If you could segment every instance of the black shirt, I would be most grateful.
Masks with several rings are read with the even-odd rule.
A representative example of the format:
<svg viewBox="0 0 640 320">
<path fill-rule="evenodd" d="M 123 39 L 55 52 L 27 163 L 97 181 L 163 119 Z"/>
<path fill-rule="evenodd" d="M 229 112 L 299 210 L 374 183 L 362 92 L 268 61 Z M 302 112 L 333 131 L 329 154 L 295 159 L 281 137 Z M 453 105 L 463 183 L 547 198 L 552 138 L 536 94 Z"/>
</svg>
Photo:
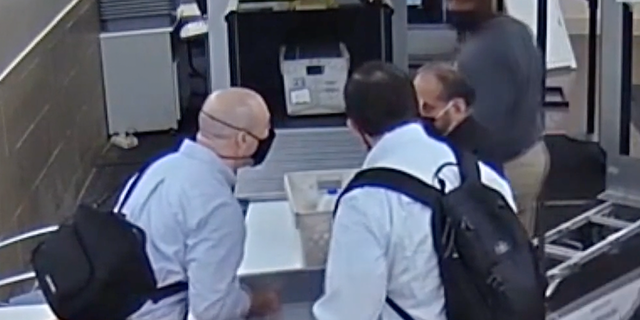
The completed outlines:
<svg viewBox="0 0 640 320">
<path fill-rule="evenodd" d="M 495 150 L 495 139 L 492 137 L 493 133 L 488 129 L 475 120 L 471 115 L 466 118 L 460 123 L 447 135 L 447 139 L 455 147 L 468 152 L 472 153 L 477 156 L 479 160 L 496 167 L 496 169 L 501 170 L 503 163 L 499 162 L 499 157 L 491 150 Z"/>
</svg>

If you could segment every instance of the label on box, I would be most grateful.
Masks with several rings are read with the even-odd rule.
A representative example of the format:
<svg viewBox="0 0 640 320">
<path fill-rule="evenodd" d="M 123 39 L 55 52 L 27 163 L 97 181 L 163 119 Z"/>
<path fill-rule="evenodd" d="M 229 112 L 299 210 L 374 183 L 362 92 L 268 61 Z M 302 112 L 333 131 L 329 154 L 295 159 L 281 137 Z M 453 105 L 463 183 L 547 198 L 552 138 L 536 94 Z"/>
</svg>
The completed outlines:
<svg viewBox="0 0 640 320">
<path fill-rule="evenodd" d="M 308 89 L 297 89 L 299 90 L 295 90 L 291 91 L 290 96 L 291 103 L 297 105 L 303 104 L 307 104 L 311 103 L 311 99 L 310 92 Z"/>
</svg>

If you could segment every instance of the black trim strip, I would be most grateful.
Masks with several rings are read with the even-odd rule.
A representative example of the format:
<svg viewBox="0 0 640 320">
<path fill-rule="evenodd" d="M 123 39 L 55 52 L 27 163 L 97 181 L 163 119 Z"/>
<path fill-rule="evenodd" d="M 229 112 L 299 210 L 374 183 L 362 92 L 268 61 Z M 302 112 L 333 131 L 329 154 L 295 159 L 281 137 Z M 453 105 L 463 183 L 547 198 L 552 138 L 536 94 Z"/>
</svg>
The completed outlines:
<svg viewBox="0 0 640 320">
<path fill-rule="evenodd" d="M 599 0 L 586 0 L 589 4 L 588 19 L 588 42 L 587 91 L 586 104 L 587 102 L 587 109 L 586 134 L 595 134 L 596 101 L 597 79 L 597 50 L 598 12 Z"/>
<path fill-rule="evenodd" d="M 537 15 L 537 41 L 543 60 L 545 66 L 542 79 L 542 83 L 543 93 L 546 86 L 546 67 L 547 45 L 547 20 L 548 0 L 538 0 Z M 544 96 L 543 99 L 544 102 Z"/>
<path fill-rule="evenodd" d="M 631 90 L 632 88 L 632 80 L 633 26 L 633 13 L 629 4 L 623 4 L 621 10 L 623 10 L 622 15 L 622 45 L 621 74 L 620 111 L 619 136 L 619 155 L 629 155 L 630 151 L 630 139 L 632 96 Z"/>
</svg>

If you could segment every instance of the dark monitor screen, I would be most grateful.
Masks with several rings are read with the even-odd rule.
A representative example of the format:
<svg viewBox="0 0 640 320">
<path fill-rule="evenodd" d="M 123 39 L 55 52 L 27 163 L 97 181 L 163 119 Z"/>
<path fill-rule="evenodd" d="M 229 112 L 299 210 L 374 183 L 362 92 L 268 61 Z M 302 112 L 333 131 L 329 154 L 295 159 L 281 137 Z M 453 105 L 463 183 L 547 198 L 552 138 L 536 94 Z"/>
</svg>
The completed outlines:
<svg viewBox="0 0 640 320">
<path fill-rule="evenodd" d="M 407 9 L 408 9 L 408 24 L 440 24 L 444 22 L 445 18 L 444 10 L 445 8 L 445 0 L 422 0 L 420 5 L 409 5 Z"/>
<path fill-rule="evenodd" d="M 408 5 L 408 24 L 441 24 L 446 22 L 446 4 L 447 0 L 421 0 L 420 5 Z M 497 12 L 504 12 L 504 0 L 495 0 L 495 6 Z"/>
</svg>

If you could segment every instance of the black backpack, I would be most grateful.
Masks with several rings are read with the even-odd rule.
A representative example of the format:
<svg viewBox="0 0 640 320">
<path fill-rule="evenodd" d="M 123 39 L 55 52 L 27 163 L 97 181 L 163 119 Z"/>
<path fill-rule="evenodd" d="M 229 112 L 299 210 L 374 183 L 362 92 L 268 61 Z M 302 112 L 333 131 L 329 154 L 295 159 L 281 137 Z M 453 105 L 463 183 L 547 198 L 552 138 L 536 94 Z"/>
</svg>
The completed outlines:
<svg viewBox="0 0 640 320">
<path fill-rule="evenodd" d="M 379 187 L 399 192 L 433 209 L 432 224 L 435 248 L 439 258 L 440 271 L 445 294 L 445 309 L 448 320 L 544 320 L 546 315 L 545 298 L 546 278 L 537 259 L 537 254 L 525 231 L 514 212 L 500 193 L 481 183 L 480 172 L 476 158 L 470 154 L 458 154 L 457 160 L 462 182 L 460 186 L 448 193 L 444 194 L 444 182 L 440 179 L 441 191 L 417 178 L 399 170 L 386 168 L 372 168 L 361 171 L 350 181 L 342 194 L 361 187 Z M 404 320 L 414 319 L 391 299 L 387 296 L 386 303 Z"/>
<path fill-rule="evenodd" d="M 187 283 L 182 281 L 158 289 L 155 275 L 146 252 L 146 235 L 142 229 L 127 221 L 124 215 L 118 212 L 109 212 L 101 211 L 92 206 L 80 205 L 72 217 L 60 225 L 59 229 L 50 235 L 33 250 L 31 259 L 38 283 L 50 307 L 57 318 L 67 320 L 123 320 L 136 312 L 149 300 L 156 302 L 183 291 L 187 290 Z M 120 208 L 127 202 L 142 176 L 142 170 L 134 179 L 124 196 Z"/>
</svg>

